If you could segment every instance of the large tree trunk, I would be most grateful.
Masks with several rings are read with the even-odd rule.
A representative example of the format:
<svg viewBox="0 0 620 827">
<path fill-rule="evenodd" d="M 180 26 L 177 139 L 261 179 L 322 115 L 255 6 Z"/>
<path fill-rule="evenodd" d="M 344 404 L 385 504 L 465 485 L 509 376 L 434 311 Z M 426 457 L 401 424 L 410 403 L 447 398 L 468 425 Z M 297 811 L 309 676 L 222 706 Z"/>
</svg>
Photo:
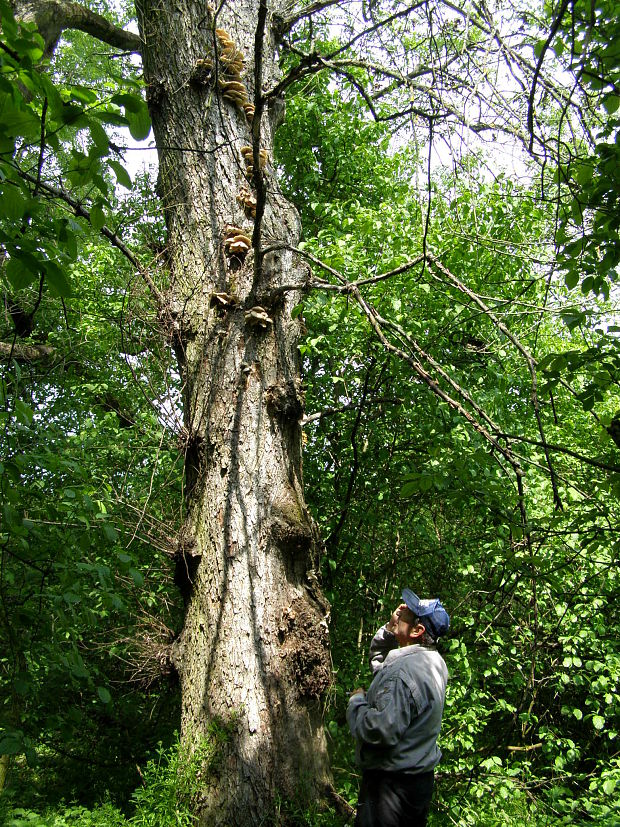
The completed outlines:
<svg viewBox="0 0 620 827">
<path fill-rule="evenodd" d="M 262 182 L 249 173 L 241 149 L 254 141 L 271 156 L 273 126 L 266 112 L 251 125 L 254 94 L 254 47 L 259 15 L 259 3 L 248 0 L 223 5 L 216 22 L 208 5 L 187 0 L 140 0 L 139 15 L 147 93 L 160 160 L 158 189 L 166 214 L 171 279 L 169 312 L 164 314 L 179 360 L 184 386 L 186 453 L 187 517 L 179 542 L 179 578 L 185 584 L 186 616 L 183 631 L 175 647 L 175 661 L 181 677 L 183 738 L 194 747 L 206 736 L 218 752 L 201 774 L 197 805 L 203 825 L 263 824 L 276 794 L 313 799 L 329 779 L 321 715 L 321 699 L 331 679 L 325 602 L 307 577 L 317 538 L 302 495 L 300 420 L 303 408 L 297 349 L 299 325 L 290 313 L 300 298 L 300 289 L 276 290 L 281 285 L 303 285 L 304 271 L 289 252 L 281 248 L 258 257 L 227 229 L 231 224 L 252 239 L 255 221 L 253 199 Z M 298 215 L 280 194 L 268 161 L 261 175 L 267 197 L 260 227 L 263 246 L 298 242 Z M 263 33 L 262 88 L 273 83 L 277 69 L 274 45 L 268 24 Z M 225 95 L 240 63 L 222 30 L 226 30 L 246 60 L 241 80 L 247 90 Z"/>
</svg>

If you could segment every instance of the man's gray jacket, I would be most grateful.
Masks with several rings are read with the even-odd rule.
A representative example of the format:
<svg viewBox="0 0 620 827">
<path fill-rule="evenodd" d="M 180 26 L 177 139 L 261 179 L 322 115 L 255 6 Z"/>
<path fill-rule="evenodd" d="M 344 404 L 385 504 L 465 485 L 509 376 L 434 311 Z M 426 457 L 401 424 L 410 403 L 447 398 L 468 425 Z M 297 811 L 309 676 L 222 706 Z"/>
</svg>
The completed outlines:
<svg viewBox="0 0 620 827">
<path fill-rule="evenodd" d="M 437 651 L 415 644 L 399 648 L 394 635 L 382 626 L 373 639 L 370 649 L 370 661 L 374 677 L 367 694 L 359 693 L 350 699 L 347 711 L 347 721 L 355 741 L 358 762 L 363 769 L 378 769 L 415 773 L 428 772 L 439 763 L 441 756 L 437 743 L 443 711 L 448 673 L 444 660 Z"/>
</svg>

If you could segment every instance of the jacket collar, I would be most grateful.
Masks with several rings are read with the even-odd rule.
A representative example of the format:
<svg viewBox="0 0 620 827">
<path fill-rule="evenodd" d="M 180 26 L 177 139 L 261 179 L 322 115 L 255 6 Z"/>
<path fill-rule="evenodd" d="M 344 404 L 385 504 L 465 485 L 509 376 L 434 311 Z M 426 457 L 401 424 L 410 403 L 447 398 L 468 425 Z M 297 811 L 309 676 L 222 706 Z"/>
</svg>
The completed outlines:
<svg viewBox="0 0 620 827">
<path fill-rule="evenodd" d="M 410 644 L 410 645 L 391 650 L 387 655 L 384 662 L 384 665 L 398 659 L 419 653 L 420 650 L 425 649 L 419 644 Z"/>
</svg>

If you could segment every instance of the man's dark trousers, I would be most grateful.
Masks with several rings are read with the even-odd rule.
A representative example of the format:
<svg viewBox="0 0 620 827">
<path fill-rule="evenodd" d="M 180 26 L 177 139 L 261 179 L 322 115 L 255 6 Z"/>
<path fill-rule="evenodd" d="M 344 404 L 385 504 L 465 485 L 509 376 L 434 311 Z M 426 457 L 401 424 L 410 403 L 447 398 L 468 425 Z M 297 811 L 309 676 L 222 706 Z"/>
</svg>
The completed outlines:
<svg viewBox="0 0 620 827">
<path fill-rule="evenodd" d="M 401 772 L 390 772 L 379 770 L 367 770 L 363 772 L 358 802 L 355 827 L 426 827 L 434 785 L 434 771 L 419 774 L 409 774 Z"/>
</svg>

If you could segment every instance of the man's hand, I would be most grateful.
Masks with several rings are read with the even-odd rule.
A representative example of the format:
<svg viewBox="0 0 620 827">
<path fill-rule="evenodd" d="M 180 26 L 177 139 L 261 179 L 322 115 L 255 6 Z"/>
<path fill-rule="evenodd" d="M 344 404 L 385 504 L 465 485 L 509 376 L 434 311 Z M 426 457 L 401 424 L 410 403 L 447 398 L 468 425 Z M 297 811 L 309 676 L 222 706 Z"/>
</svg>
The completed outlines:
<svg viewBox="0 0 620 827">
<path fill-rule="evenodd" d="M 400 616 L 402 610 L 407 608 L 406 604 L 404 603 L 399 605 L 397 609 L 393 613 L 389 621 L 386 625 L 386 629 L 393 634 L 396 630 Z"/>
<path fill-rule="evenodd" d="M 359 694 L 365 695 L 365 690 L 362 688 L 356 688 L 350 695 L 350 699 Z"/>
</svg>

